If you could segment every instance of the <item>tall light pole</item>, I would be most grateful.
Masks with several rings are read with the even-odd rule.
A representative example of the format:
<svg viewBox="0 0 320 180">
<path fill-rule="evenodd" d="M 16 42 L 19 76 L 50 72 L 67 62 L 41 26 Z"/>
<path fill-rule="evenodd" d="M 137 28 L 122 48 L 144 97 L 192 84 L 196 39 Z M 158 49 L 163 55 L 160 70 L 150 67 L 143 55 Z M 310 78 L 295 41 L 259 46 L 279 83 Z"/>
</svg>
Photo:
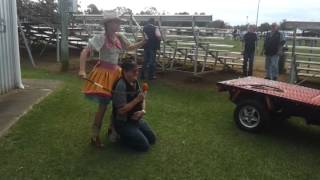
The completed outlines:
<svg viewBox="0 0 320 180">
<path fill-rule="evenodd" d="M 260 5 L 261 0 L 258 0 L 257 14 L 256 19 L 256 27 L 258 27 L 258 21 L 259 17 Z"/>
</svg>

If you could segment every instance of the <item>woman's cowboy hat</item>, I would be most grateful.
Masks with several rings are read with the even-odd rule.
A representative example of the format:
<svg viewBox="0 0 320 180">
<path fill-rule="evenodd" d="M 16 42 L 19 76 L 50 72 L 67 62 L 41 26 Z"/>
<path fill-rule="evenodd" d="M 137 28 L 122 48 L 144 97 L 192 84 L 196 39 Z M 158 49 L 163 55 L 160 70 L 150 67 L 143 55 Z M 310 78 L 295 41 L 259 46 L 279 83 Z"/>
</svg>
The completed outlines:
<svg viewBox="0 0 320 180">
<path fill-rule="evenodd" d="M 112 10 L 107 10 L 103 12 L 103 16 L 104 18 L 103 22 L 104 24 L 107 23 L 116 21 L 117 22 L 126 22 L 126 20 L 120 17 L 118 13 L 116 11 Z"/>
</svg>

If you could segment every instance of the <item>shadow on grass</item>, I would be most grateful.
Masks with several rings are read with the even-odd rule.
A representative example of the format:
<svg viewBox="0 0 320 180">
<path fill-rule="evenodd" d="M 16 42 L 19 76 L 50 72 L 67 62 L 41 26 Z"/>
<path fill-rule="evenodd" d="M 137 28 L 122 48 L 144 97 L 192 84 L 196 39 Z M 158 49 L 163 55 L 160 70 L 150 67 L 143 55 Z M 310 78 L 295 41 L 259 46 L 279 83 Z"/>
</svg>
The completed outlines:
<svg viewBox="0 0 320 180">
<path fill-rule="evenodd" d="M 276 141 L 286 142 L 290 144 L 294 144 L 296 146 L 300 146 L 311 147 L 315 148 L 320 149 L 320 134 L 319 127 L 314 125 L 306 125 L 303 119 L 291 119 L 289 120 L 284 121 L 277 123 L 273 123 L 272 125 L 267 132 L 263 133 L 263 136 L 267 136 L 273 139 Z"/>
</svg>

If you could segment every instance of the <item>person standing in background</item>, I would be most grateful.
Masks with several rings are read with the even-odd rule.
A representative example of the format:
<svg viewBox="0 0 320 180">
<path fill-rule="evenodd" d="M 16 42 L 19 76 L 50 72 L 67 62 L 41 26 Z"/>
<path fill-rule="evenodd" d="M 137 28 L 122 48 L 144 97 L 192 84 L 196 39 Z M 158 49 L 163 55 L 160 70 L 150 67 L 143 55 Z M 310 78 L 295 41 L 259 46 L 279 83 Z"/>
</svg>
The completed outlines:
<svg viewBox="0 0 320 180">
<path fill-rule="evenodd" d="M 266 70 L 266 79 L 275 80 L 277 80 L 279 73 L 279 55 L 284 44 L 285 44 L 285 40 L 283 34 L 280 33 L 278 29 L 278 25 L 274 22 L 271 26 L 271 32 L 268 32 L 265 38 L 264 46 L 263 51 L 266 56 L 265 68 Z"/>
<path fill-rule="evenodd" d="M 244 60 L 243 63 L 243 75 L 246 76 L 252 76 L 253 72 L 253 66 L 255 54 L 255 49 L 258 38 L 257 39 L 257 34 L 255 33 L 256 29 L 256 27 L 252 25 L 251 24 L 248 28 L 248 32 L 244 35 L 242 43 L 243 51 L 242 50 Z"/>
<path fill-rule="evenodd" d="M 159 30 L 160 29 L 155 26 L 155 19 L 151 17 L 148 21 L 148 23 L 144 26 L 143 31 L 145 33 L 147 41 L 145 45 L 144 46 L 144 61 L 142 70 L 141 75 L 141 79 L 145 79 L 146 71 L 147 71 L 148 76 L 148 80 L 151 80 L 156 79 L 155 73 L 156 65 L 156 53 L 158 49 L 160 49 L 161 34 Z"/>
</svg>

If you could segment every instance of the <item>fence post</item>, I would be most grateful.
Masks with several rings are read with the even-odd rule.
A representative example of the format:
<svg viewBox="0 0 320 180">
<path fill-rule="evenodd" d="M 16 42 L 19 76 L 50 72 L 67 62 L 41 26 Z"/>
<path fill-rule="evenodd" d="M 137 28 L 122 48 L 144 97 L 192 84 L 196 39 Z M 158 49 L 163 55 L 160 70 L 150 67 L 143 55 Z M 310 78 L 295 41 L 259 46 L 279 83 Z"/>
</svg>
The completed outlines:
<svg viewBox="0 0 320 180">
<path fill-rule="evenodd" d="M 296 38 L 297 28 L 295 28 L 294 33 L 293 41 L 292 52 L 291 67 L 290 76 L 290 81 L 288 81 L 292 84 L 296 83 L 297 79 L 297 74 L 296 59 Z"/>
<path fill-rule="evenodd" d="M 197 73 L 198 57 L 198 49 L 199 47 L 198 42 L 198 35 L 199 37 L 198 31 L 196 32 L 195 26 L 196 26 L 195 22 L 196 22 L 195 16 L 192 16 L 192 27 L 194 39 L 196 46 L 195 56 L 194 63 L 194 74 L 196 77 Z"/>
<path fill-rule="evenodd" d="M 64 71 L 68 71 L 69 65 L 69 48 L 68 37 L 69 33 L 68 29 L 69 21 L 69 13 L 67 10 L 67 1 L 61 0 L 59 0 L 59 11 L 61 26 L 60 25 L 61 31 L 61 44 L 60 48 L 61 58 L 61 71 L 66 72 Z"/>
</svg>

